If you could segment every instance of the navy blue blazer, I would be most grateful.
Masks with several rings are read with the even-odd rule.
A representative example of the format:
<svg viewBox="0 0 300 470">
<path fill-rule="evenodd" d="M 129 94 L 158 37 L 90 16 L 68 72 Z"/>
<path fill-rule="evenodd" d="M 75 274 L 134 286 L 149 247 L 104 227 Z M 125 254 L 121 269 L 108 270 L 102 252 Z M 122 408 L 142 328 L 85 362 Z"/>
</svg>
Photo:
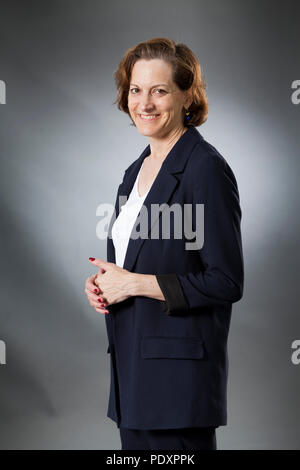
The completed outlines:
<svg viewBox="0 0 300 470">
<path fill-rule="evenodd" d="M 135 429 L 161 429 L 227 425 L 227 395 L 228 361 L 227 343 L 233 303 L 241 299 L 243 294 L 244 268 L 240 227 L 241 212 L 237 182 L 229 165 L 216 149 L 204 139 L 195 127 L 189 126 L 167 155 L 153 184 L 144 202 L 149 214 L 149 238 L 130 238 L 123 267 L 131 272 L 155 275 L 165 298 L 161 301 L 142 296 L 131 297 L 122 302 L 108 306 L 110 313 L 105 316 L 109 344 L 111 380 L 107 415 L 120 426 Z M 204 244 L 197 249 L 187 251 L 185 234 L 180 238 L 163 239 L 159 226 L 163 212 L 158 213 L 155 218 L 151 217 L 151 205 L 164 203 L 169 207 L 174 204 L 192 204 L 192 225 L 195 230 L 196 204 L 204 204 Z M 137 160 L 126 169 L 122 183 L 118 189 L 115 210 L 109 225 L 107 241 L 107 261 L 115 263 L 115 252 L 111 234 L 111 227 L 120 210 L 118 196 L 129 196 L 144 158 L 150 154 L 149 144 Z M 171 217 L 170 234 L 174 233 L 174 223 L 175 217 Z M 135 224 L 137 231 L 139 222 L 137 217 Z"/>
</svg>

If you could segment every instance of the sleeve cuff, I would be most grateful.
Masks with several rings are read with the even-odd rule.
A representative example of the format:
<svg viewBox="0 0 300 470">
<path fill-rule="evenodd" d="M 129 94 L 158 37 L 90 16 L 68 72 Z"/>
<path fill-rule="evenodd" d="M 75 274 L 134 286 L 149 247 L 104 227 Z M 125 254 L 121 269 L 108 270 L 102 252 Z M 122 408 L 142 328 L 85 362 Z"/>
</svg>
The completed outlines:
<svg viewBox="0 0 300 470">
<path fill-rule="evenodd" d="M 156 278 L 158 283 L 165 298 L 165 301 L 162 301 L 162 309 L 166 314 L 170 315 L 174 315 L 180 313 L 189 309 L 189 306 L 186 300 L 180 283 L 176 274 L 156 274 Z"/>
</svg>

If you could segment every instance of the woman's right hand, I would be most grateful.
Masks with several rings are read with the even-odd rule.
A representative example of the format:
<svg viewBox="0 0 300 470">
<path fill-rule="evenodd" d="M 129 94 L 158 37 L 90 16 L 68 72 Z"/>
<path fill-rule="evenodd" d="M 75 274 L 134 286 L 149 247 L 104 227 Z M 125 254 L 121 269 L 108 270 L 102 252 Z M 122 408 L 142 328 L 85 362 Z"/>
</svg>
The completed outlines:
<svg viewBox="0 0 300 470">
<path fill-rule="evenodd" d="M 87 279 L 85 283 L 85 292 L 87 296 L 89 302 L 91 306 L 95 308 L 95 310 L 99 313 L 106 314 L 110 312 L 105 308 L 103 303 L 103 299 L 101 296 L 102 292 L 99 288 L 94 282 L 96 277 L 99 274 L 97 273 L 87 278 Z M 103 306 L 100 305 L 103 304 Z"/>
</svg>

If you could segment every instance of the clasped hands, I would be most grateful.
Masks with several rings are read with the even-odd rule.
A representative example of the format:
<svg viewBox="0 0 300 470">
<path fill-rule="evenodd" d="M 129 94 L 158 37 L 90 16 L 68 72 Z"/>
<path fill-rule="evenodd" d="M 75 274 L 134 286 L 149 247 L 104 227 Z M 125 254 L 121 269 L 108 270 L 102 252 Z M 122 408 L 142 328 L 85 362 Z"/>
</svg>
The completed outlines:
<svg viewBox="0 0 300 470">
<path fill-rule="evenodd" d="M 121 302 L 133 295 L 133 290 L 135 274 L 125 269 L 121 268 L 115 264 L 110 262 L 106 262 L 100 259 L 89 258 L 90 261 L 94 266 L 99 267 L 99 272 L 91 276 L 86 280 L 85 287 L 85 292 L 89 301 L 91 306 L 94 307 L 97 312 L 102 313 L 110 313 L 107 309 L 109 305 Z"/>
</svg>

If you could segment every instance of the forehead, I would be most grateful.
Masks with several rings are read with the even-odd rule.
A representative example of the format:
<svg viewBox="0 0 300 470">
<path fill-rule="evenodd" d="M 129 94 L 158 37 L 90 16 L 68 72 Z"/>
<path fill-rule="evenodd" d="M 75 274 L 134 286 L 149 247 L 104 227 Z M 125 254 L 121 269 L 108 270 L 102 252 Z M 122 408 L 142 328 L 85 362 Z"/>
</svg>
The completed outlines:
<svg viewBox="0 0 300 470">
<path fill-rule="evenodd" d="M 161 59 L 149 59 L 151 60 L 139 59 L 134 65 L 132 69 L 131 78 L 130 82 L 134 82 L 134 84 L 145 85 L 149 85 L 153 82 L 157 83 L 161 83 L 172 84 L 172 68 L 170 64 L 165 61 Z"/>
</svg>

